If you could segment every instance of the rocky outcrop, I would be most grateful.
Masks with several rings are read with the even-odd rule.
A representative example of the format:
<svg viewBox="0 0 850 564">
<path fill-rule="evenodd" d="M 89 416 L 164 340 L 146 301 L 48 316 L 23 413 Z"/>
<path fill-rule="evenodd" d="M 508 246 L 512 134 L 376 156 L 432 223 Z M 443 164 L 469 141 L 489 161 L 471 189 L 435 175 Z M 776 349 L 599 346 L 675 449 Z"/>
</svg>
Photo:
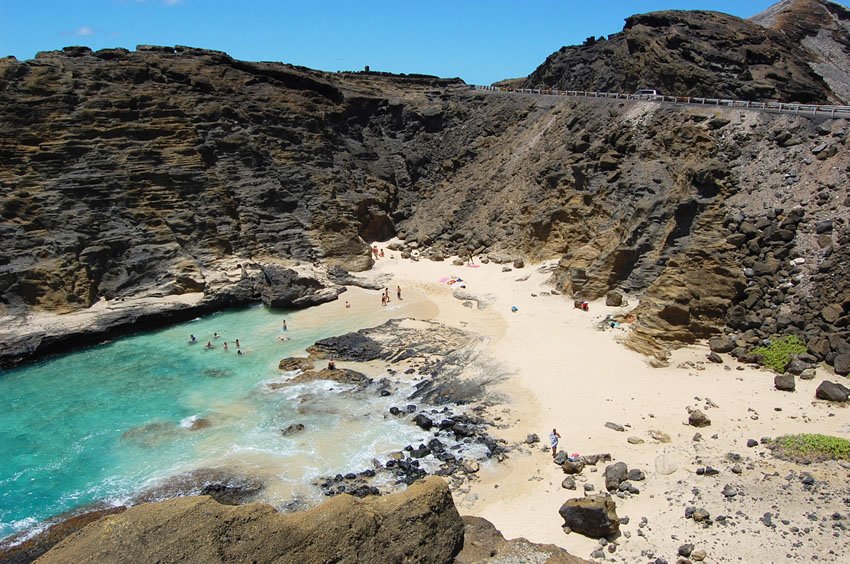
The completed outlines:
<svg viewBox="0 0 850 564">
<path fill-rule="evenodd" d="M 814 55 L 809 63 L 815 73 L 822 77 L 836 96 L 846 103 L 850 103 L 850 10 L 841 4 L 826 0 L 781 0 L 763 12 L 750 18 L 752 22 L 782 33 L 794 42 L 798 42 Z"/>
<path fill-rule="evenodd" d="M 779 20 L 780 30 L 726 14 L 703 11 L 663 11 L 627 17 L 623 32 L 599 38 L 589 37 L 582 46 L 562 47 L 533 72 L 523 84 L 525 88 L 555 87 L 559 89 L 630 93 L 642 88 L 656 89 L 665 95 L 750 100 L 771 100 L 822 103 L 846 100 L 847 36 L 846 9 L 826 1 L 793 2 L 789 9 L 781 10 L 778 18 L 758 18 L 759 22 Z M 814 5 L 827 13 L 827 17 L 803 19 L 796 18 L 798 4 Z M 800 41 L 800 36 L 820 38 L 823 33 L 829 36 L 828 50 L 812 48 Z M 784 24 L 789 21 L 794 21 L 794 27 Z"/>
<path fill-rule="evenodd" d="M 590 562 L 574 556 L 563 549 L 552 544 L 544 545 L 532 543 L 523 538 L 508 540 L 488 521 L 479 517 L 464 516 L 464 541 L 463 550 L 455 557 L 454 564 L 476 564 L 484 562 L 538 562 L 542 564 L 580 564 Z"/>
<path fill-rule="evenodd" d="M 81 532 L 66 539 L 42 557 L 42 562 L 78 562 L 185 561 L 224 562 L 284 562 L 373 561 L 396 562 L 409 561 L 443 563 L 450 562 L 463 546 L 464 524 L 455 507 L 447 485 L 440 478 L 428 478 L 395 495 L 362 499 L 340 495 L 317 507 L 300 513 L 280 514 L 266 504 L 251 504 L 237 507 L 220 505 L 208 497 L 189 497 L 138 506 L 88 525 Z"/>
</svg>

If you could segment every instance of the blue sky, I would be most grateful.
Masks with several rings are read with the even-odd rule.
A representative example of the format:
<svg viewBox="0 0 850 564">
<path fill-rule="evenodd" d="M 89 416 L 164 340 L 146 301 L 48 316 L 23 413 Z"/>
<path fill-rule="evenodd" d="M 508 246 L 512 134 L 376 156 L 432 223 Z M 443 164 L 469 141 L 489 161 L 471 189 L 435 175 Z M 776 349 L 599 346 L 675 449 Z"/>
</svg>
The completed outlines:
<svg viewBox="0 0 850 564">
<path fill-rule="evenodd" d="M 775 0 L 604 0 L 593 2 L 570 0 L 147 0 L 0 0 L 0 56 L 13 55 L 20 59 L 31 59 L 37 51 L 57 49 L 67 45 L 87 45 L 95 49 L 118 46 L 133 49 L 137 44 L 184 45 L 222 50 L 239 59 L 279 61 L 330 71 L 362 69 L 367 63 L 373 70 L 458 76 L 470 83 L 487 84 L 500 79 L 527 75 L 551 53 L 563 46 L 582 42 L 586 37 L 610 34 L 621 30 L 625 16 L 662 9 L 707 9 L 748 17 L 770 6 Z"/>
</svg>

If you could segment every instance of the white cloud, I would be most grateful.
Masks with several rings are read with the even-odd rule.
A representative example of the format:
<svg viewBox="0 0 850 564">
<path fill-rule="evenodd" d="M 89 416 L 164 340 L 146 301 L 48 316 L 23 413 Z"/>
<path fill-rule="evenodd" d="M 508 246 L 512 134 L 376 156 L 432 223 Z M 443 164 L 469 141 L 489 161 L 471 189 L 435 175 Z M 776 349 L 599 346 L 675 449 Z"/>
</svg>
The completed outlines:
<svg viewBox="0 0 850 564">
<path fill-rule="evenodd" d="M 89 26 L 83 26 L 73 31 L 73 35 L 86 37 L 87 36 L 91 36 L 95 34 L 95 30 Z"/>
</svg>

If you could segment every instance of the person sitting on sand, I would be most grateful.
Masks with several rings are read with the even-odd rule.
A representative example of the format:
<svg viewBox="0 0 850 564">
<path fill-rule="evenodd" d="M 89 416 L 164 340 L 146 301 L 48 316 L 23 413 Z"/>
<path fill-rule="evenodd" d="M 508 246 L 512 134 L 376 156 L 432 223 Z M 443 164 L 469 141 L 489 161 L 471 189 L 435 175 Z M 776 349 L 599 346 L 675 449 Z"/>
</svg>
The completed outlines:
<svg viewBox="0 0 850 564">
<path fill-rule="evenodd" d="M 206 349 L 210 349 L 214 348 L 214 345 L 210 342 L 212 341 L 208 341 L 204 348 Z"/>
<path fill-rule="evenodd" d="M 345 304 L 346 309 L 350 309 L 351 307 L 351 305 L 349 301 L 346 301 Z"/>
<path fill-rule="evenodd" d="M 553 459 L 556 455 L 558 443 L 560 436 L 556 429 L 553 428 L 552 432 L 549 437 L 552 450 Z"/>
<path fill-rule="evenodd" d="M 334 370 L 336 369 L 335 364 L 335 362 L 333 358 L 331 358 L 330 360 L 329 358 L 327 369 L 330 370 Z"/>
<path fill-rule="evenodd" d="M 380 249 L 379 254 L 380 258 L 384 258 L 385 254 L 383 249 Z"/>
</svg>

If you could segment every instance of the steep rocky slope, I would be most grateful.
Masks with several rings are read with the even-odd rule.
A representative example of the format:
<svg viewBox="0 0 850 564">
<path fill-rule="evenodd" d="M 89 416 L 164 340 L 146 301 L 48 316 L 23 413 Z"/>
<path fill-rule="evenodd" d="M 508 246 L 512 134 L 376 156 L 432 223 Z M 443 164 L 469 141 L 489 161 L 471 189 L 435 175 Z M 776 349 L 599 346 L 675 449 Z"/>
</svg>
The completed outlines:
<svg viewBox="0 0 850 564">
<path fill-rule="evenodd" d="M 198 309 L 179 300 L 200 295 L 208 308 L 260 299 L 268 285 L 283 287 L 297 279 L 309 293 L 323 286 L 273 266 L 298 262 L 361 269 L 370 265 L 367 243 L 397 234 L 432 258 L 468 252 L 562 259 L 552 281 L 563 290 L 584 298 L 597 298 L 615 287 L 642 296 L 632 346 L 662 355 L 667 347 L 732 330 L 746 343 L 778 333 L 796 332 L 810 342 L 817 356 L 832 361 L 849 347 L 846 331 L 850 300 L 845 294 L 848 150 L 847 120 L 826 120 L 725 109 L 669 107 L 639 102 L 586 100 L 476 92 L 455 80 L 370 74 L 328 74 L 274 63 L 245 63 L 211 50 L 145 47 L 133 52 L 76 48 L 42 54 L 33 61 L 0 60 L 0 232 L 5 243 L 0 261 L 0 349 L 5 363 L 54 349 L 66 328 L 37 326 L 27 314 L 87 312 L 90 305 L 137 303 L 144 296 L 147 316 L 115 313 L 92 331 L 99 338 L 115 328 L 154 319 L 168 299 L 169 318 Z"/>
<path fill-rule="evenodd" d="M 752 22 L 782 33 L 795 42 L 799 42 L 813 54 L 810 64 L 814 71 L 824 79 L 836 96 L 846 103 L 850 101 L 850 10 L 843 6 L 834 2 L 818 0 L 782 0 L 764 12 L 750 18 Z"/>
<path fill-rule="evenodd" d="M 629 16 L 622 32 L 597 40 L 590 38 L 581 46 L 564 47 L 554 53 L 523 82 L 525 88 L 552 87 L 568 90 L 586 90 L 616 92 L 632 92 L 640 88 L 655 88 L 667 95 L 819 103 L 847 101 L 847 67 L 848 49 L 847 10 L 835 4 L 818 0 L 795 0 L 751 22 L 719 12 L 696 11 L 667 11 Z"/>
</svg>

